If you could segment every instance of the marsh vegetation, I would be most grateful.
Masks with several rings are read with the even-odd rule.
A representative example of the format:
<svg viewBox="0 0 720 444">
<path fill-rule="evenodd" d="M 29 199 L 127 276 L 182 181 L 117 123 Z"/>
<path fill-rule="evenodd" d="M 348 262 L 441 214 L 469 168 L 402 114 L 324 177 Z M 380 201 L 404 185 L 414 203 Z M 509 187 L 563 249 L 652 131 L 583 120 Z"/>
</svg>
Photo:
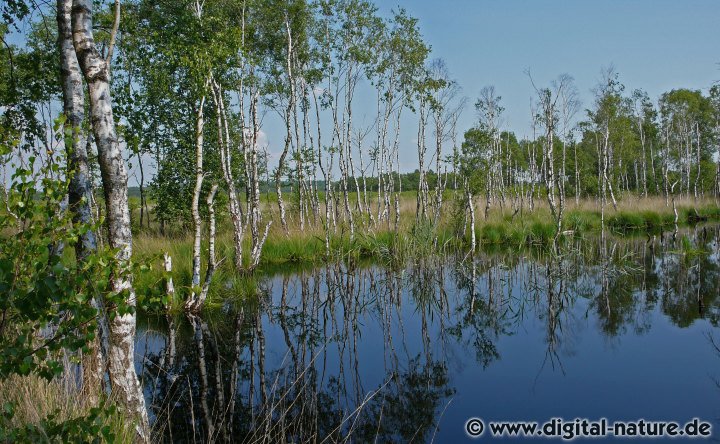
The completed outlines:
<svg viewBox="0 0 720 444">
<path fill-rule="evenodd" d="M 507 111 L 496 87 L 484 86 L 472 102 L 466 98 L 445 61 L 433 57 L 418 20 L 402 7 L 387 14 L 369 0 L 123 1 L 58 0 L 52 4 L 14 0 L 0 5 L 0 163 L 3 179 L 0 222 L 0 441 L 116 441 L 297 442 L 453 440 L 463 431 L 459 422 L 478 413 L 500 419 L 555 416 L 643 416 L 649 411 L 675 419 L 701 414 L 715 419 L 705 377 L 716 363 L 711 331 L 718 322 L 720 187 L 720 87 L 671 89 L 652 97 L 642 89 L 627 90 L 614 67 L 603 68 L 589 102 L 583 105 L 573 77 L 563 73 L 543 86 L 528 70 L 530 135 L 521 136 L 506 125 Z M 576 393 L 587 393 L 611 411 L 587 409 Z M 551 393 L 562 398 L 561 411 L 548 411 Z M 472 123 L 463 127 L 461 116 L 474 111 Z M 607 377 L 621 385 L 611 390 Z"/>
</svg>

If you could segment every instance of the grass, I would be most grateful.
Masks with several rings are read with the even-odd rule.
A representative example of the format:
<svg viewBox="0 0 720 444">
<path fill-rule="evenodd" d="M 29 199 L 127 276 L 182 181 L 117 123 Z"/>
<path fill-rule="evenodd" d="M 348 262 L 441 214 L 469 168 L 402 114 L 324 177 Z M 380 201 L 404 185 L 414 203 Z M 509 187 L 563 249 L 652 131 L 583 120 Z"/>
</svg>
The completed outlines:
<svg viewBox="0 0 720 444">
<path fill-rule="evenodd" d="M 494 222 L 483 223 L 479 228 L 476 228 L 476 236 L 481 245 L 497 247 L 497 246 L 516 247 L 538 245 L 546 244 L 554 238 L 556 230 L 554 222 L 551 222 L 534 217 L 530 217 L 511 222 L 492 223 Z"/>
<path fill-rule="evenodd" d="M 675 222 L 674 212 L 661 212 L 648 210 L 644 210 L 639 212 L 627 211 L 621 211 L 613 215 L 608 218 L 608 226 L 615 232 L 623 234 L 638 232 L 655 233 L 674 228 Z M 678 209 L 678 226 L 684 226 L 693 225 L 699 223 L 713 221 L 720 221 L 720 210 L 716 207 L 683 207 Z"/>
<path fill-rule="evenodd" d="M 294 263 L 311 262 L 317 258 L 325 254 L 325 241 L 322 232 L 304 234 L 296 233 L 286 236 L 275 236 L 269 237 L 264 246 L 261 258 L 261 266 L 282 264 L 288 262 Z"/>
<path fill-rule="evenodd" d="M 49 435 L 54 435 L 56 440 L 58 433 L 66 439 L 74 433 L 73 424 L 78 427 L 77 419 L 89 415 L 93 406 L 89 404 L 88 399 L 79 389 L 76 378 L 69 369 L 73 366 L 68 362 L 64 374 L 49 381 L 34 375 L 23 376 L 13 375 L 0 381 L 0 398 L 5 406 L 10 402 L 13 406 L 13 415 L 9 420 L 7 416 L 0 417 L 0 429 L 7 431 L 19 428 L 32 432 L 24 439 L 40 440 L 51 443 Z M 86 431 L 95 437 L 98 442 L 107 442 L 99 431 L 104 428 L 113 435 L 115 443 L 133 443 L 136 435 L 132 424 L 116 409 L 110 416 L 98 419 Z M 61 430 L 56 425 L 64 424 Z"/>
<path fill-rule="evenodd" d="M 497 208 L 488 215 L 487 219 L 480 218 L 476 227 L 476 237 L 483 248 L 495 250 L 499 247 L 512 248 L 549 244 L 555 238 L 556 226 L 549 210 L 544 202 L 538 201 L 535 211 L 513 216 L 509 209 L 502 210 Z M 652 234 L 674 229 L 674 214 L 671 206 L 666 206 L 663 198 L 653 198 L 643 199 L 631 198 L 618 203 L 618 212 L 611 205 L 605 209 L 606 227 L 612 234 L 621 236 L 647 233 Z M 602 225 L 601 213 L 595 201 L 581 201 L 578 206 L 572 201 L 564 215 L 563 228 L 564 234 L 576 237 L 600 233 Z M 689 226 L 699 223 L 720 221 L 720 208 L 710 200 L 699 200 L 685 199 L 678 202 L 678 226 Z"/>
<path fill-rule="evenodd" d="M 398 232 L 386 224 L 373 228 L 357 216 L 355 238 L 350 240 L 348 223 L 338 219 L 337 229 L 331 231 L 329 257 L 325 245 L 325 232 L 320 223 L 306 223 L 305 231 L 301 231 L 294 211 L 288 211 L 289 230 L 286 234 L 279 223 L 273 223 L 255 275 L 261 276 L 315 265 L 328 261 L 350 261 L 373 260 L 392 267 L 400 267 L 414 257 L 442 254 L 446 250 L 466 249 L 469 244 L 468 235 L 457 237 L 457 226 L 462 227 L 449 210 L 443 215 L 437 228 L 431 222 L 415 223 L 415 198 L 409 193 L 401 199 L 401 220 Z M 534 212 L 524 210 L 516 215 L 507 205 L 502 209 L 496 202 L 485 219 L 483 197 L 479 197 L 476 206 L 476 238 L 481 248 L 488 250 L 529 248 L 547 246 L 555 238 L 556 226 L 545 201 L 536 199 Z M 162 293 L 164 286 L 164 274 L 162 270 L 162 253 L 167 252 L 173 259 L 173 277 L 178 299 L 169 304 L 178 310 L 189 290 L 191 277 L 192 236 L 190 232 L 174 232 L 172 236 L 161 236 L 152 228 L 137 231 L 134 240 L 135 260 L 152 264 L 151 272 L 136 276 L 136 287 L 140 296 Z M 642 199 L 630 198 L 618 202 L 618 212 L 609 205 L 605 210 L 607 230 L 616 235 L 632 235 L 670 230 L 674 227 L 674 215 L 671 206 L 666 206 L 663 197 Z M 226 216 L 221 216 L 218 223 L 217 256 L 225 259 L 214 275 L 208 303 L 214 305 L 227 298 L 252 296 L 254 285 L 250 276 L 237 273 L 233 265 L 234 252 L 232 230 Z M 601 214 L 595 200 L 585 200 L 577 204 L 570 200 L 562 226 L 566 236 L 580 237 L 600 232 Z M 679 226 L 709 221 L 720 221 L 720 208 L 710 200 L 699 201 L 678 199 Z M 266 205 L 264 212 L 266 220 L 278 220 L 276 207 Z M 244 245 L 245 257 L 249 257 L 250 241 L 247 234 Z M 204 265 L 207 248 L 205 241 L 202 247 Z M 453 201 L 449 197 L 445 202 L 450 209 Z M 151 310 L 161 308 L 150 303 Z"/>
</svg>

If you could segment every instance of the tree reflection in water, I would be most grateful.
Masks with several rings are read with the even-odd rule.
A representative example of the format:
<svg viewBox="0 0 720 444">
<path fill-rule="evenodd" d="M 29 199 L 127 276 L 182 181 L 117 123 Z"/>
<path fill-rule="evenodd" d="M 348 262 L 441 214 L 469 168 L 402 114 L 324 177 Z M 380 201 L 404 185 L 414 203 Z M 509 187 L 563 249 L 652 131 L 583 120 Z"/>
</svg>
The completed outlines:
<svg viewBox="0 0 720 444">
<path fill-rule="evenodd" d="M 610 342 L 628 333 L 643 335 L 652 327 L 652 312 L 658 309 L 681 329 L 704 317 L 715 327 L 719 317 L 720 259 L 717 228 L 696 228 L 673 242 L 671 238 L 587 241 L 569 241 L 562 254 L 537 250 L 488 254 L 473 259 L 428 257 L 400 270 L 335 263 L 316 269 L 260 279 L 258 294 L 243 305 L 231 304 L 202 318 L 164 319 L 146 318 L 141 347 L 147 354 L 138 362 L 159 438 L 169 441 L 269 442 L 430 441 L 442 423 L 442 416 L 457 393 L 452 381 L 458 365 L 469 365 L 463 354 L 469 354 L 475 365 L 486 369 L 502 358 L 501 339 L 515 334 L 530 318 L 545 325 L 545 358 L 538 365 L 540 371 L 564 372 L 563 360 L 575 355 L 575 340 L 588 318 L 595 319 L 598 332 Z"/>
</svg>

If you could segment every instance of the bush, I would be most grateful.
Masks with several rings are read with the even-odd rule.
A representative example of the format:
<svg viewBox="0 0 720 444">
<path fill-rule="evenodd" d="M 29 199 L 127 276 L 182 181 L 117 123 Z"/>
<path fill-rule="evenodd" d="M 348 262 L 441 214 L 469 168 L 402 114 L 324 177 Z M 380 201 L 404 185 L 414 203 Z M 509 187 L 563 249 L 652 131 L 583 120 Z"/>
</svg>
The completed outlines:
<svg viewBox="0 0 720 444">
<path fill-rule="evenodd" d="M 58 180 L 59 162 L 37 167 L 34 158 L 30 156 L 28 168 L 16 167 L 7 194 L 7 211 L 0 212 L 0 232 L 3 238 L 0 253 L 0 308 L 11 323 L 0 323 L 0 387 L 24 387 L 36 380 L 50 387 L 68 372 L 65 358 L 87 348 L 95 339 L 97 327 L 97 311 L 90 301 L 101 297 L 118 306 L 118 311 L 127 310 L 124 295 L 106 294 L 110 271 L 113 267 L 114 253 L 108 249 L 91 252 L 83 262 L 65 258 L 71 255 L 73 246 L 87 230 L 97 230 L 97 225 L 72 224 L 70 212 L 62 210 L 68 184 L 66 180 Z M 47 401 L 43 399 L 11 398 L 4 394 L 0 414 L 0 442 L 44 440 L 87 441 L 102 435 L 109 440 L 112 434 L 103 424 L 110 413 L 109 409 L 92 408 L 85 412 L 62 415 L 55 411 L 30 423 L 27 418 L 16 416 L 23 406 Z"/>
</svg>

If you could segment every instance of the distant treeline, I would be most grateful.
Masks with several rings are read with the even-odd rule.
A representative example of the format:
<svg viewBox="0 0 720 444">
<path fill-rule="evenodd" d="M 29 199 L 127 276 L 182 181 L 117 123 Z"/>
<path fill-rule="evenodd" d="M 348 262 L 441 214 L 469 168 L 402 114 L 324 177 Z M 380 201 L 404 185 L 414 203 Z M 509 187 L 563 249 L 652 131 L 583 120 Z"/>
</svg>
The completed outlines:
<svg viewBox="0 0 720 444">
<path fill-rule="evenodd" d="M 348 184 L 348 191 L 353 192 L 359 191 L 356 185 L 356 180 L 360 191 L 366 190 L 370 192 L 378 192 L 380 182 L 378 177 L 356 177 L 350 176 Z M 417 190 L 420 180 L 420 173 L 417 169 L 413 172 L 400 174 L 401 186 L 397 173 L 393 173 L 392 178 L 395 187 L 407 191 Z M 259 184 L 261 193 L 275 193 L 275 186 L 274 182 L 261 181 Z M 447 177 L 449 189 L 455 189 L 458 183 L 457 174 L 448 172 L 443 175 L 444 181 Z M 426 172 L 426 179 L 431 187 L 435 187 L 437 182 L 437 174 L 431 170 Z M 294 182 L 286 180 L 282 182 L 282 191 L 290 193 L 297 188 Z M 136 199 L 141 198 L 141 189 L 137 186 L 132 186 L 128 188 L 129 196 Z M 312 181 L 317 187 L 319 191 L 326 192 L 326 185 L 323 180 Z M 336 181 L 333 186 L 338 189 L 341 185 L 341 181 Z M 242 190 L 244 184 L 239 184 Z"/>
</svg>

